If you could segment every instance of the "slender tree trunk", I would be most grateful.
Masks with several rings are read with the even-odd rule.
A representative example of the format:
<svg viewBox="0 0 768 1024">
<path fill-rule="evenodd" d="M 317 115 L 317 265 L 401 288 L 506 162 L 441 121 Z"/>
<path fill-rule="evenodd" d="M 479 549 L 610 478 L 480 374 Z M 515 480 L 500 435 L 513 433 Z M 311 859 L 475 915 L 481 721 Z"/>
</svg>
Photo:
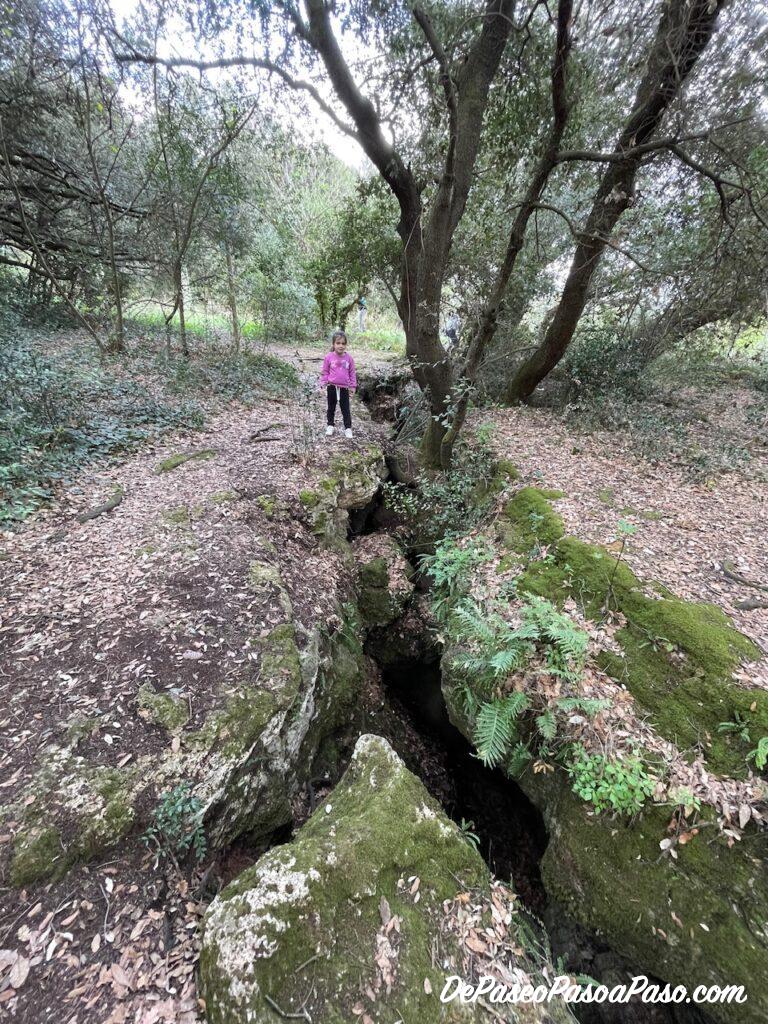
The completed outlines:
<svg viewBox="0 0 768 1024">
<path fill-rule="evenodd" d="M 181 263 L 179 261 L 174 268 L 174 275 L 175 303 L 179 318 L 179 332 L 181 351 L 185 357 L 189 357 L 189 351 L 186 328 L 183 283 L 183 276 Z"/>
<path fill-rule="evenodd" d="M 237 308 L 236 285 L 236 280 L 233 256 L 229 239 L 225 237 L 225 250 L 227 271 L 228 291 L 232 329 L 232 347 L 234 352 L 238 353 L 240 349 L 240 325 Z"/>
<path fill-rule="evenodd" d="M 635 104 L 615 147 L 613 161 L 608 163 L 574 254 L 573 260 L 558 306 L 539 346 L 518 369 L 507 390 L 507 399 L 512 402 L 526 399 L 563 357 L 572 339 L 588 299 L 591 281 L 617 222 L 634 198 L 634 185 L 641 159 L 633 150 L 650 140 L 659 127 L 665 113 L 709 41 L 723 0 L 671 0 L 661 18 L 644 76 L 639 86 Z"/>
</svg>

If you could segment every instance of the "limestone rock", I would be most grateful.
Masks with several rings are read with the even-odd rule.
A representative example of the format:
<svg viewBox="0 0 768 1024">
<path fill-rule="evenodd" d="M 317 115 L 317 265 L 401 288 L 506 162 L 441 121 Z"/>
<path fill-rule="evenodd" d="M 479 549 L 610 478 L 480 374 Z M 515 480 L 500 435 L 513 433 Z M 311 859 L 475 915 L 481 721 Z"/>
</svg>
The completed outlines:
<svg viewBox="0 0 768 1024">
<path fill-rule="evenodd" d="M 524 927 L 516 902 L 492 878 L 479 855 L 382 738 L 369 735 L 359 738 L 348 772 L 291 843 L 273 848 L 215 898 L 205 917 L 200 979 L 209 1024 L 272 1024 L 304 1007 L 312 1020 L 335 1024 L 368 1017 L 375 1022 L 402 1020 L 421 1022 L 488 1020 L 487 1011 L 476 1004 L 440 1003 L 439 995 L 449 974 L 463 974 L 462 962 L 472 962 L 477 975 L 494 971 L 510 980 L 539 979 L 541 970 L 553 967 L 522 951 Z M 571 1022 L 567 1008 L 558 1001 L 544 1006 L 499 1007 L 501 1020 Z M 477 931 L 458 924 L 477 913 L 477 927 L 492 924 L 491 897 L 497 904 L 496 922 L 510 915 L 499 943 L 504 955 L 484 955 Z"/>
<path fill-rule="evenodd" d="M 387 535 L 370 535 L 358 539 L 353 545 L 353 552 L 357 566 L 359 591 L 358 605 L 364 625 L 368 627 L 380 627 L 387 626 L 400 616 L 413 593 L 412 570 L 394 539 Z"/>
</svg>

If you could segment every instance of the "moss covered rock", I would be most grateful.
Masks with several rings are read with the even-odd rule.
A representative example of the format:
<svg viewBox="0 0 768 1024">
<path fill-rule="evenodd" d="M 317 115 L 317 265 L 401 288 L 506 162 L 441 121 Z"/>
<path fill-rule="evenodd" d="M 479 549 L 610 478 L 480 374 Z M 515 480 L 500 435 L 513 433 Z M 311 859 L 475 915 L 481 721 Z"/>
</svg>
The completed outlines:
<svg viewBox="0 0 768 1024">
<path fill-rule="evenodd" d="M 358 607 L 365 627 L 380 627 L 389 625 L 403 613 L 405 606 L 413 593 L 412 572 L 399 547 L 393 538 L 374 535 L 360 539 L 353 547 L 358 569 Z"/>
<path fill-rule="evenodd" d="M 633 818 L 598 814 L 572 791 L 570 780 L 562 769 L 537 774 L 529 768 L 515 779 L 541 810 L 548 827 L 549 841 L 542 865 L 542 877 L 549 896 L 631 962 L 675 985 L 744 985 L 750 1001 L 738 1008 L 739 1020 L 750 1023 L 768 1019 L 768 852 L 764 834 L 749 824 L 740 843 L 719 832 L 712 807 L 702 808 L 698 835 L 676 847 L 677 861 L 663 852 L 673 809 L 651 804 Z M 492 529 L 499 553 L 516 560 L 516 594 L 537 594 L 561 605 L 572 598 L 588 617 L 599 620 L 607 609 L 622 614 L 627 624 L 613 635 L 619 650 L 606 650 L 601 662 L 615 680 L 625 685 L 657 730 L 686 754 L 701 750 L 710 772 L 725 776 L 745 774 L 748 745 L 738 735 L 718 732 L 718 724 L 739 715 L 752 731 L 753 742 L 768 731 L 768 693 L 740 686 L 733 676 L 742 661 L 759 657 L 759 651 L 716 606 L 682 601 L 657 584 L 641 582 L 616 553 L 564 535 L 563 524 L 551 506 L 552 494 L 525 487 L 507 504 L 503 520 Z M 452 722 L 470 739 L 473 732 L 462 693 L 474 683 L 449 636 L 443 656 L 443 691 Z M 715 1020 L 734 1021 L 732 1006 L 706 1007 Z"/>
<path fill-rule="evenodd" d="M 27 885 L 39 879 L 61 877 L 75 862 L 89 860 L 94 854 L 111 848 L 131 830 L 135 816 L 133 801 L 136 772 L 95 766 L 66 748 L 48 747 L 40 757 L 40 769 L 22 795 L 17 809 L 21 818 L 21 826 L 15 833 L 10 869 L 10 878 L 13 885 Z"/>
<path fill-rule="evenodd" d="M 376 446 L 371 445 L 360 451 L 350 451 L 331 460 L 329 471 L 314 488 L 301 490 L 299 500 L 310 520 L 314 534 L 330 547 L 346 552 L 350 511 L 363 508 L 371 502 L 386 474 L 386 467 L 382 450 Z"/>
<path fill-rule="evenodd" d="M 366 669 L 353 607 L 342 611 L 346 629 L 332 632 L 324 624 L 306 631 L 291 618 L 252 641 L 259 654 L 259 669 L 253 682 L 225 695 L 197 731 L 185 731 L 188 705 L 145 684 L 136 697 L 140 707 L 155 723 L 175 735 L 161 751 L 139 755 L 129 770 L 97 767 L 74 752 L 78 743 L 100 723 L 70 730 L 66 746 L 47 749 L 31 782 L 22 792 L 16 804 L 0 809 L 0 813 L 21 823 L 14 836 L 10 875 L 14 885 L 62 875 L 71 866 L 107 851 L 131 830 L 145 828 L 148 820 L 139 817 L 139 808 L 146 815 L 160 795 L 185 781 L 202 806 L 209 847 L 222 847 L 243 833 L 259 839 L 292 820 L 291 800 L 310 774 L 315 757 L 325 742 L 354 718 Z M 266 563 L 257 563 L 254 585 L 272 588 L 287 601 L 287 591 L 277 571 Z"/>
<path fill-rule="evenodd" d="M 502 530 L 502 541 L 517 554 L 523 554 L 530 543 L 531 508 L 536 510 L 533 522 L 544 531 L 551 546 L 546 560 L 533 560 L 518 579 L 518 592 L 538 594 L 560 604 L 572 596 L 591 618 L 600 618 L 607 608 L 626 617 L 626 626 L 615 635 L 623 654 L 604 654 L 601 665 L 618 681 L 625 684 L 639 703 L 646 707 L 657 730 L 684 751 L 701 750 L 712 772 L 742 777 L 747 772 L 747 755 L 761 735 L 768 735 L 768 691 L 747 690 L 732 679 L 741 662 L 758 659 L 762 654 L 755 644 L 735 629 L 727 615 L 714 605 L 679 600 L 655 584 L 642 582 L 622 560 L 605 548 L 562 535 L 562 523 L 548 504 L 547 493 L 525 488 L 506 508 L 512 527 Z M 743 740 L 738 731 L 724 732 L 718 727 L 739 717 L 748 724 L 752 743 Z"/>
<path fill-rule="evenodd" d="M 768 851 L 765 840 L 750 830 L 741 843 L 728 847 L 726 838 L 705 828 L 693 841 L 678 847 L 678 860 L 662 856 L 659 845 L 670 819 L 669 807 L 650 807 L 636 820 L 608 820 L 592 812 L 572 791 L 561 773 L 544 777 L 528 771 L 519 782 L 541 809 L 548 827 L 549 841 L 540 869 L 548 895 L 562 904 L 573 918 L 604 937 L 613 949 L 669 983 L 685 985 L 690 991 L 698 985 L 743 985 L 749 1000 L 739 1007 L 708 1005 L 707 1012 L 717 1021 L 755 1024 L 768 1019 Z"/>
<path fill-rule="evenodd" d="M 198 460 L 206 461 L 216 456 L 216 451 L 212 449 L 205 449 L 183 453 L 178 453 L 158 463 L 155 469 L 155 474 L 161 474 L 175 470 L 189 461 Z"/>
<path fill-rule="evenodd" d="M 189 716 L 189 708 L 186 702 L 168 693 L 158 693 L 148 682 L 140 687 L 137 698 L 137 703 L 139 707 L 153 722 L 174 734 L 179 732 L 187 723 Z"/>
<path fill-rule="evenodd" d="M 466 951 L 457 935 L 445 927 L 449 902 L 462 890 L 487 895 L 491 879 L 481 858 L 382 738 L 368 735 L 359 739 L 347 774 L 290 844 L 273 848 L 220 894 L 205 915 L 200 978 L 210 1024 L 272 1024 L 304 1007 L 312 1019 L 334 1024 L 358 1019 L 366 1012 L 373 1021 L 467 1021 L 488 1019 L 486 1011 L 476 1004 L 440 1004 L 439 997 L 452 962 L 460 966 Z M 570 1021 L 562 1005 L 544 1009 L 529 1007 L 519 1016 L 501 1016 L 504 1020 Z M 537 966 L 522 953 L 508 966 L 532 977 Z M 441 953 L 437 962 L 431 953 L 437 943 Z"/>
<path fill-rule="evenodd" d="M 265 560 L 256 560 L 250 563 L 248 574 L 248 587 L 271 604 L 277 603 L 285 619 L 289 620 L 292 616 L 293 612 L 291 600 L 278 569 L 273 563 Z"/>
</svg>

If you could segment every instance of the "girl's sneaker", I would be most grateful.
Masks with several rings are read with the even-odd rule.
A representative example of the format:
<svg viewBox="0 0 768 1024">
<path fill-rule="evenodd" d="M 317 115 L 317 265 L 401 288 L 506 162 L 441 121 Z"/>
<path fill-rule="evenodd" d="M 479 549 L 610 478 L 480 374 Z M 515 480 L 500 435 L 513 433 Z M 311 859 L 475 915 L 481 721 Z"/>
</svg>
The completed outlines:
<svg viewBox="0 0 768 1024">
<path fill-rule="evenodd" d="M 330 425 L 327 425 L 325 431 L 326 436 L 330 436 L 334 434 L 334 427 Z"/>
<path fill-rule="evenodd" d="M 345 437 L 349 439 L 353 438 L 353 433 L 351 428 L 345 428 Z"/>
</svg>

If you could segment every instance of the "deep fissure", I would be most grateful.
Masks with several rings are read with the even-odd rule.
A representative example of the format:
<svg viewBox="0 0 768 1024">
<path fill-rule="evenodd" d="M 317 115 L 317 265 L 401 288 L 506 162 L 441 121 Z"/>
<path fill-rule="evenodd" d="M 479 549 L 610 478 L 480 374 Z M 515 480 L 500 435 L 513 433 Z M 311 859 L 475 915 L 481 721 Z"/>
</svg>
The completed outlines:
<svg viewBox="0 0 768 1024">
<path fill-rule="evenodd" d="M 549 840 L 543 815 L 514 780 L 484 765 L 465 736 L 451 722 L 442 692 L 439 652 L 433 640 L 422 645 L 430 653 L 424 657 L 381 660 L 391 626 L 370 633 L 363 649 L 379 670 L 387 712 L 371 729 L 384 733 L 403 760 L 477 848 L 494 876 L 510 883 L 527 911 L 542 923 L 554 960 L 563 970 L 611 986 L 625 983 L 635 975 L 650 973 L 630 963 L 597 936 L 582 928 L 557 904 L 549 899 L 542 881 L 540 865 Z M 580 1024 L 711 1024 L 712 1018 L 698 1007 L 657 1004 L 614 1005 L 607 1003 L 571 1007 Z M 350 515 L 348 539 L 390 530 L 394 524 L 386 506 L 381 486 L 368 505 Z M 403 552 L 416 573 L 417 589 L 425 589 L 425 580 L 418 572 L 418 562 L 412 551 Z M 664 983 L 648 975 L 662 987 Z"/>
<path fill-rule="evenodd" d="M 435 762 L 442 770 L 442 778 L 436 779 L 422 767 L 418 772 L 428 789 L 435 790 L 449 816 L 462 827 L 469 842 L 474 842 L 492 872 L 503 881 L 514 880 L 516 890 L 529 908 L 537 914 L 543 912 L 546 899 L 540 876 L 539 863 L 546 847 L 547 837 L 542 817 L 518 786 L 504 777 L 500 771 L 486 767 L 474 753 L 471 745 L 450 721 L 440 686 L 439 662 L 425 663 L 404 660 L 387 667 L 382 674 L 385 691 L 397 711 L 404 715 L 434 754 Z"/>
</svg>

